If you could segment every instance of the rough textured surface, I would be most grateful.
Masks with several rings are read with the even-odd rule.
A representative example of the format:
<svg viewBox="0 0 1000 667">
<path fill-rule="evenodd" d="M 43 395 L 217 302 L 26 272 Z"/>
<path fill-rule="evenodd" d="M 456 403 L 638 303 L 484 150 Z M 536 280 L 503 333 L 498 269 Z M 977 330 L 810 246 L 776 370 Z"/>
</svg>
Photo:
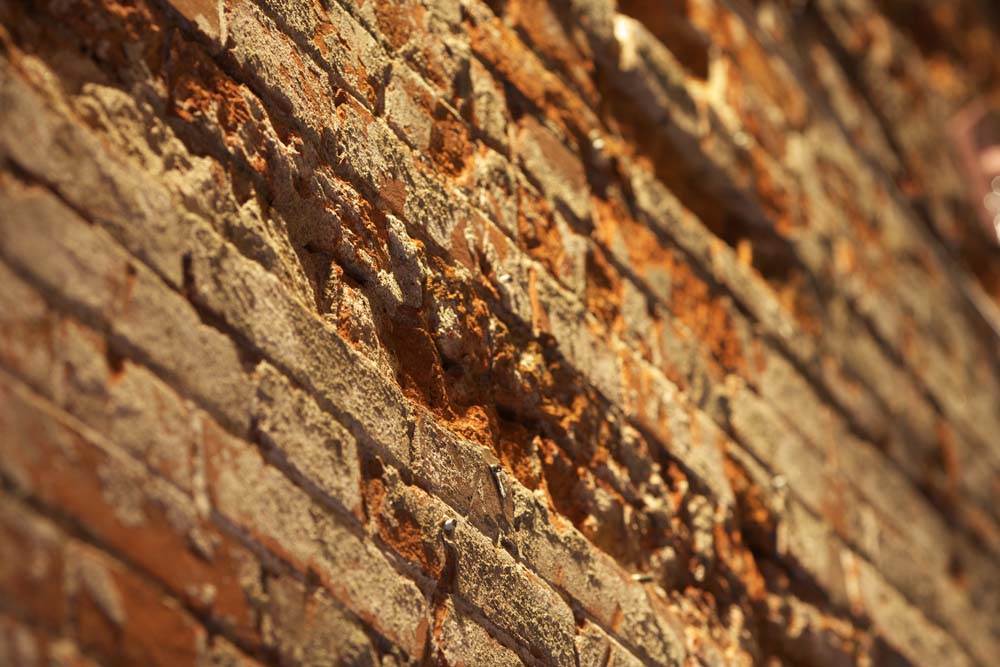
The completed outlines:
<svg viewBox="0 0 1000 667">
<path fill-rule="evenodd" d="M 995 667 L 1000 656 L 1000 255 L 977 210 L 948 122 L 977 97 L 987 107 L 1000 95 L 1000 15 L 991 0 L 496 0 L 4 0 L 0 14 L 0 664 L 148 667 L 390 665 L 633 667 L 882 665 Z"/>
</svg>

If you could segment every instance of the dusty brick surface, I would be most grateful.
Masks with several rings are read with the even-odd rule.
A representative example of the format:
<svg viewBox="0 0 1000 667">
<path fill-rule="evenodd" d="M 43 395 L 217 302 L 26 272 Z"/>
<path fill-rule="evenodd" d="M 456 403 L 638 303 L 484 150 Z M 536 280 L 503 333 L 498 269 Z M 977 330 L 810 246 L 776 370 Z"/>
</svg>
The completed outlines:
<svg viewBox="0 0 1000 667">
<path fill-rule="evenodd" d="M 1000 650 L 1000 249 L 981 219 L 951 121 L 971 104 L 1000 107 L 1000 16 L 990 0 L 671 0 L 667 1 L 299 0 L 10 0 L 0 13 L 0 665 L 266 667 L 447 665 L 603 667 L 857 665 L 994 667 Z"/>
</svg>

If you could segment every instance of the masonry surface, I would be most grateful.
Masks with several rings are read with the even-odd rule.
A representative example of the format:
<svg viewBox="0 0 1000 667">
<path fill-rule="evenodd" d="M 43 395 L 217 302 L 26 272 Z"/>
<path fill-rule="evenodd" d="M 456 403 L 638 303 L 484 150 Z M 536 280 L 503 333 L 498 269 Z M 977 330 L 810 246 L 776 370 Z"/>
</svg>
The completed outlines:
<svg viewBox="0 0 1000 667">
<path fill-rule="evenodd" d="M 947 126 L 974 97 L 1000 91 L 1000 20 L 992 0 L 497 0 L 3 0 L 0 4 L 0 666 L 288 667 L 437 665 L 507 667 L 801 666 L 996 667 L 1000 650 L 1000 252 L 982 225 Z"/>
</svg>

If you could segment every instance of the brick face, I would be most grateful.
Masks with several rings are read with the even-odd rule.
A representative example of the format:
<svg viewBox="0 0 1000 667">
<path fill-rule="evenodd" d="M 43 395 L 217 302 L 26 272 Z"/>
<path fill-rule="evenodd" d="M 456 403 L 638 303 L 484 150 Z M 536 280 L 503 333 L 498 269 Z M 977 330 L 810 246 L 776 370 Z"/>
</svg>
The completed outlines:
<svg viewBox="0 0 1000 667">
<path fill-rule="evenodd" d="M 683 666 L 899 665 L 993 667 L 1000 652 L 1000 510 L 1000 250 L 970 194 L 982 185 L 953 146 L 952 120 L 967 109 L 998 105 L 1000 17 L 988 0 L 582 2 L 177 0 L 10 1 L 0 5 L 0 634 L 0 665 L 318 667 L 322 665 Z"/>
</svg>

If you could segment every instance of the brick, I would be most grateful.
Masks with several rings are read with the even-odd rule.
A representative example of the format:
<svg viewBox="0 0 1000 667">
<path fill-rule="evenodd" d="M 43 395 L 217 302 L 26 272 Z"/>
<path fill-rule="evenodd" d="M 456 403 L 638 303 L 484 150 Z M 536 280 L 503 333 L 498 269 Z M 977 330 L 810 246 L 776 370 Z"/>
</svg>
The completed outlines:
<svg viewBox="0 0 1000 667">
<path fill-rule="evenodd" d="M 869 616 L 878 632 L 886 637 L 894 648 L 915 664 L 930 665 L 940 660 L 952 661 L 956 664 L 976 664 L 967 649 L 910 602 L 896 589 L 865 559 L 836 537 L 828 524 L 820 520 L 795 498 L 786 499 L 780 520 L 786 535 L 788 553 L 794 556 L 805 570 L 843 607 L 852 608 Z"/>
<path fill-rule="evenodd" d="M 365 481 L 366 515 L 367 528 L 379 537 L 380 541 L 419 570 L 421 575 L 433 580 L 441 580 L 447 569 L 446 547 L 441 540 L 443 523 L 452 515 L 445 505 L 436 499 L 403 482 L 399 471 L 394 468 L 381 466 L 377 460 L 368 462 Z"/>
<path fill-rule="evenodd" d="M 162 186 L 148 180 L 139 181 L 139 174 L 126 163 L 119 163 L 107 158 L 99 146 L 99 140 L 83 131 L 75 122 L 48 110 L 44 98 L 16 77 L 6 77 L 0 91 L 0 99 L 10 114 L 11 122 L 5 123 L 0 135 L 0 152 L 43 182 L 51 183 L 58 193 L 76 209 L 86 211 L 91 218 L 100 221 L 115 233 L 129 249 L 152 264 L 156 270 L 174 285 L 180 285 L 183 279 L 181 257 L 188 228 L 188 219 L 173 212 L 171 195 Z M 72 173 L 58 166 L 82 160 L 94 166 L 84 174 Z M 65 271 L 74 264 L 68 263 L 61 265 Z"/>
<path fill-rule="evenodd" d="M 99 229 L 89 226 L 58 200 L 38 188 L 4 189 L 4 204 L 8 212 L 1 230 L 5 259 L 16 262 L 46 289 L 80 309 L 86 316 L 109 327 L 112 341 L 127 349 L 134 349 L 235 424 L 246 424 L 248 419 L 241 406 L 246 404 L 249 386 L 238 351 L 229 339 L 202 323 L 197 313 L 183 297 L 171 291 L 146 267 L 136 262 Z M 58 246 L 45 243 L 46 238 L 59 238 Z"/>
<path fill-rule="evenodd" d="M 572 641 L 574 627 L 572 614 L 564 602 L 535 576 L 513 560 L 506 552 L 497 550 L 485 537 L 471 529 L 460 526 L 455 533 L 455 589 L 457 594 L 482 610 L 486 616 L 521 642 L 539 652 L 542 658 L 554 665 L 567 665 L 576 663 Z"/>
<path fill-rule="evenodd" d="M 285 102 L 292 110 L 295 116 L 315 123 L 334 117 L 335 109 L 327 77 L 320 67 L 310 58 L 298 57 L 298 48 L 292 38 L 272 28 L 271 20 L 262 7 L 252 2 L 236 3 L 226 3 L 226 18 L 228 34 L 235 47 L 233 55 L 240 60 L 246 58 L 253 67 L 256 82 L 270 89 L 280 88 Z M 303 20 L 313 12 L 303 4 L 290 13 L 291 20 Z"/>
<path fill-rule="evenodd" d="M 183 16 L 190 21 L 214 43 L 221 47 L 226 42 L 226 29 L 224 16 L 221 3 L 214 0 L 171 0 L 171 5 Z"/>
<path fill-rule="evenodd" d="M 267 578 L 266 589 L 268 602 L 264 613 L 267 643 L 286 661 L 306 667 L 316 667 L 330 663 L 361 664 L 376 660 L 375 647 L 362 626 L 341 607 L 335 603 L 323 589 L 308 589 L 300 582 L 286 576 Z"/>
<path fill-rule="evenodd" d="M 63 319 L 55 332 L 58 354 L 52 369 L 53 375 L 62 371 L 62 377 L 50 396 L 62 403 L 62 407 L 149 465 L 162 476 L 189 492 L 193 490 L 194 465 L 193 452 L 197 431 L 198 415 L 189 404 L 146 368 L 131 361 L 114 357 L 101 337 L 92 330 L 70 319 Z"/>
<path fill-rule="evenodd" d="M 614 627 L 616 635 L 642 657 L 658 664 L 683 664 L 685 652 L 673 620 L 656 609 L 641 585 L 633 582 L 608 556 L 594 548 L 585 537 L 571 527 L 559 527 L 549 520 L 547 509 L 540 505 L 533 495 L 515 486 L 511 492 L 516 494 L 514 523 L 515 529 L 510 537 L 524 561 L 543 577 L 567 593 L 584 609 L 606 627 Z M 621 618 L 629 618 L 629 623 L 621 624 Z"/>
<path fill-rule="evenodd" d="M 875 565 L 889 583 L 910 599 L 916 601 L 931 619 L 949 628 L 955 635 L 975 647 L 986 633 L 984 618 L 947 583 L 947 554 L 936 550 L 934 537 L 916 532 L 914 524 L 928 514 L 928 510 L 917 511 L 915 520 L 901 526 L 886 514 L 875 510 L 856 489 L 853 475 L 847 476 L 835 469 L 829 454 L 813 451 L 803 438 L 776 419 L 770 408 L 746 395 L 733 395 L 729 405 L 735 431 L 759 458 L 768 462 L 774 472 L 785 475 L 782 482 L 797 490 L 796 495 L 809 510 L 828 522 L 836 532 L 866 559 Z M 918 565 L 912 561 L 912 552 L 920 550 L 930 554 Z M 879 476 L 884 485 L 894 478 L 887 472 Z M 980 650 L 986 655 L 993 649 L 982 643 Z M 952 625 L 955 618 L 963 618 L 961 626 Z M 893 518 L 894 510 L 888 507 L 886 511 Z M 902 492 L 894 497 L 906 497 Z M 936 571 L 938 576 L 927 576 Z"/>
<path fill-rule="evenodd" d="M 261 663 L 238 651 L 240 650 L 220 636 L 210 636 L 202 648 L 198 663 L 199 667 L 260 667 Z"/>
<path fill-rule="evenodd" d="M 193 293 L 195 300 L 221 317 L 260 351 L 289 371 L 295 379 L 324 399 L 329 406 L 351 417 L 351 421 L 362 429 L 354 435 L 371 441 L 397 460 L 406 461 L 409 448 L 408 409 L 399 391 L 382 383 L 377 372 L 346 343 L 333 328 L 284 292 L 276 278 L 256 264 L 240 256 L 236 251 L 206 230 L 201 237 L 203 246 L 192 259 L 191 268 Z M 247 289 L 252 289 L 253 298 L 246 299 Z"/>
<path fill-rule="evenodd" d="M 31 667 L 41 664 L 42 657 L 35 634 L 30 628 L 5 616 L 0 616 L 0 658 L 7 664 L 16 664 Z"/>
<path fill-rule="evenodd" d="M 505 155 L 509 150 L 509 140 L 510 122 L 507 102 L 500 82 L 496 80 L 479 60 L 471 59 L 469 64 L 472 93 L 473 116 L 471 121 L 474 128 L 484 136 L 485 141 Z"/>
<path fill-rule="evenodd" d="M 599 124 L 596 114 L 553 72 L 548 69 L 540 58 L 519 39 L 514 36 L 509 28 L 484 5 L 477 3 L 469 6 L 470 22 L 470 44 L 473 54 L 496 72 L 497 76 L 515 86 L 520 93 L 537 107 L 551 113 L 560 130 L 570 130 L 575 136 L 588 136 Z"/>
<path fill-rule="evenodd" d="M 221 431 L 206 432 L 206 450 L 208 485 L 213 505 L 226 519 L 249 533 L 252 539 L 304 574 L 310 571 L 335 598 L 411 655 L 421 655 L 427 626 L 423 620 L 425 601 L 418 587 L 398 572 L 384 553 L 372 542 L 363 539 L 357 528 L 312 503 L 309 496 L 273 467 L 267 465 L 258 452 L 237 442 Z"/>
<path fill-rule="evenodd" d="M 22 280 L 5 264 L 0 264 L 0 279 L 7 288 L 0 293 L 0 333 L 2 340 L 0 347 L 0 357 L 4 366 L 35 386 L 51 386 L 54 381 L 52 370 L 56 351 L 50 342 L 53 335 L 54 322 L 48 311 L 48 307 L 41 295 Z"/>
<path fill-rule="evenodd" d="M 401 134 L 411 147 L 419 151 L 427 151 L 430 147 L 433 129 L 434 93 L 406 67 L 394 67 L 385 90 L 385 110 L 387 121 L 392 128 Z"/>
<path fill-rule="evenodd" d="M 5 609 L 12 608 L 35 623 L 53 630 L 59 630 L 67 618 L 64 586 L 65 540 L 54 527 L 25 508 L 23 504 L 4 494 L 0 499 L 0 581 L 0 591 L 5 602 Z"/>
<path fill-rule="evenodd" d="M 423 421 L 418 426 L 415 438 L 414 461 L 432 491 L 451 503 L 485 534 L 509 539 L 515 544 L 520 558 L 552 585 L 564 590 L 585 609 L 609 626 L 624 614 L 633 620 L 621 630 L 622 638 L 655 661 L 670 664 L 682 661 L 683 650 L 676 635 L 676 628 L 661 619 L 638 584 L 633 585 L 607 555 L 599 552 L 575 529 L 553 526 L 548 509 L 540 505 L 536 496 L 505 474 L 505 488 L 513 508 L 507 509 L 498 497 L 487 467 L 494 457 L 474 444 L 434 428 L 431 422 Z"/>
<path fill-rule="evenodd" d="M 359 463 L 356 439 L 340 424 L 320 409 L 308 395 L 296 388 L 272 366 L 263 361 L 256 370 L 257 383 L 256 404 L 253 410 L 257 431 L 274 450 L 277 459 L 292 466 L 301 476 L 317 486 L 320 490 L 341 503 L 348 512 L 359 513 L 361 504 Z"/>
<path fill-rule="evenodd" d="M 516 171 L 510 163 L 498 153 L 487 151 L 478 156 L 473 166 L 472 178 L 475 185 L 474 203 L 478 209 L 488 214 L 491 220 L 508 236 L 518 242 L 520 241 L 519 218 L 519 204 L 517 193 L 520 183 Z"/>
<path fill-rule="evenodd" d="M 863 661 L 879 659 L 871 637 L 866 633 L 857 633 L 846 620 L 828 617 L 812 606 L 793 596 L 781 596 L 773 595 L 768 597 L 768 622 L 780 626 L 789 622 L 792 618 L 801 619 L 803 630 L 794 637 L 780 631 L 776 634 L 782 644 L 778 650 L 789 655 L 799 656 L 807 660 L 819 660 L 831 665 L 853 665 Z"/>
<path fill-rule="evenodd" d="M 516 131 L 515 148 L 519 163 L 538 184 L 541 190 L 570 211 L 574 217 L 581 221 L 589 220 L 589 199 L 581 194 L 587 191 L 586 175 L 573 147 L 567 147 L 562 139 L 531 116 L 524 116 Z"/>
<path fill-rule="evenodd" d="M 176 489 L 147 479 L 138 463 L 98 445 L 80 432 L 84 427 L 72 427 L 54 409 L 5 378 L 2 387 L 4 398 L 3 431 L 15 437 L 4 439 L 2 473 L 22 492 L 53 508 L 65 508 L 72 520 L 104 543 L 128 553 L 132 560 L 174 592 L 175 596 L 216 619 L 220 625 L 247 642 L 256 642 L 255 621 L 244 583 L 256 577 L 257 564 L 250 554 L 200 519 L 191 500 L 183 497 Z"/>
<path fill-rule="evenodd" d="M 495 457 L 480 446 L 456 435 L 436 422 L 431 414 L 422 411 L 418 417 L 413 440 L 412 458 L 414 471 L 433 494 L 464 513 L 469 513 L 474 517 L 485 517 L 497 511 L 499 502 L 487 467 Z"/>
<path fill-rule="evenodd" d="M 437 650 L 447 664 L 473 664 L 485 667 L 520 667 L 524 664 L 515 652 L 500 644 L 490 636 L 488 632 L 471 618 L 459 610 L 451 599 L 446 599 L 443 610 L 439 611 L 435 626 Z"/>
<path fill-rule="evenodd" d="M 206 632 L 185 613 L 175 601 L 164 597 L 146 583 L 103 554 L 83 546 L 74 547 L 72 580 L 74 588 L 73 611 L 76 622 L 76 639 L 85 650 L 98 654 L 107 665 L 144 664 L 154 666 L 195 667 L 198 663 L 199 650 L 206 638 Z"/>
<path fill-rule="evenodd" d="M 338 3 L 331 3 L 318 7 L 305 2 L 279 3 L 269 0 L 259 3 L 285 25 L 292 36 L 316 50 L 322 63 L 338 77 L 338 83 L 351 92 L 355 97 L 373 107 L 377 97 L 382 91 L 378 89 L 386 79 L 390 66 L 389 59 L 369 33 Z M 234 14 L 240 14 L 247 9 L 237 7 L 232 10 Z"/>
<path fill-rule="evenodd" d="M 5 664 L 32 667 L 39 667 L 43 665 L 57 665 L 61 667 L 100 667 L 91 657 L 82 655 L 80 648 L 71 640 L 56 633 L 46 631 L 29 622 L 14 616 L 0 613 L 0 663 Z"/>
<path fill-rule="evenodd" d="M 569 644 L 558 639 L 567 637 L 572 627 L 571 611 L 558 596 L 531 572 L 515 561 L 486 536 L 459 519 L 458 528 L 449 536 L 444 530 L 445 521 L 457 519 L 445 504 L 415 487 L 403 483 L 398 472 L 386 467 L 370 484 L 368 507 L 380 537 L 398 554 L 438 580 L 438 588 L 446 586 L 464 603 L 472 606 L 525 647 L 549 652 L 547 657 L 557 665 L 572 659 Z M 508 522 L 504 518 L 486 519 L 495 527 Z M 497 540 L 504 534 L 495 528 L 491 532 Z M 469 506 L 472 516 L 481 516 Z M 491 477 L 484 484 L 493 484 Z"/>
<path fill-rule="evenodd" d="M 251 174 L 237 172 L 231 175 L 221 172 L 215 159 L 191 152 L 181 139 L 186 136 L 183 126 L 176 129 L 159 116 L 151 106 L 110 85 L 88 84 L 87 95 L 79 101 L 92 131 L 100 131 L 104 150 L 118 159 L 132 159 L 132 173 L 144 180 L 135 187 L 166 187 L 183 206 L 181 214 L 189 214 L 204 221 L 238 245 L 244 253 L 268 267 L 303 298 L 312 296 L 304 268 L 296 255 L 292 240 L 283 233 L 287 225 L 280 212 L 255 196 L 246 199 L 247 179 L 252 180 L 265 165 L 265 155 L 271 157 L 276 172 L 295 173 L 294 159 L 281 150 L 280 124 L 271 122 L 265 109 L 247 87 L 228 80 L 201 47 L 202 40 L 174 40 L 177 76 L 168 83 L 180 116 L 190 124 L 220 115 L 226 119 L 225 125 L 207 132 L 207 138 L 232 152 L 233 161 Z M 139 134 L 149 139 L 137 142 Z"/>
<path fill-rule="evenodd" d="M 571 316 L 567 316 L 558 320 L 559 324 L 564 324 L 567 326 L 563 330 L 566 336 L 578 337 L 578 333 L 575 328 L 569 322 Z M 518 282 L 524 283 L 521 281 L 506 281 L 506 283 L 501 283 L 500 289 L 510 291 L 511 287 Z M 613 367 L 604 366 L 605 372 L 613 372 Z M 528 299 L 519 297 L 520 303 L 525 304 Z M 586 354 L 580 354 L 577 358 L 581 360 L 586 358 Z M 554 299 L 555 303 L 559 303 L 562 297 L 558 297 Z M 605 383 L 603 387 L 609 387 Z M 576 348 L 580 347 L 577 343 Z M 534 319 L 534 313 L 531 318 Z M 564 311 L 556 311 L 561 313 Z M 571 343 L 571 347 L 575 346 Z"/>
<path fill-rule="evenodd" d="M 370 511 L 375 511 L 380 536 L 398 553 L 438 579 L 438 587 L 454 591 L 455 604 L 470 605 L 531 653 L 540 653 L 557 665 L 574 659 L 567 633 L 572 633 L 572 614 L 562 599 L 538 577 L 497 546 L 504 534 L 503 525 L 510 521 L 502 518 L 482 519 L 495 528 L 485 528 L 495 541 L 455 517 L 444 504 L 415 487 L 403 484 L 395 470 L 385 469 L 378 481 L 378 499 L 369 501 Z M 438 648 L 447 654 L 447 634 L 436 619 L 434 632 Z M 457 527 L 451 536 L 444 532 L 445 520 L 457 520 Z M 482 516 L 470 506 L 471 516 Z M 498 648 L 497 658 L 508 654 Z"/>
<path fill-rule="evenodd" d="M 642 113 L 652 114 L 651 123 L 664 123 L 667 127 L 677 127 L 686 134 L 698 133 L 699 118 L 695 102 L 684 86 L 685 75 L 680 64 L 669 50 L 650 34 L 643 24 L 625 15 L 615 15 L 613 31 L 618 44 L 617 79 L 616 83 L 625 95 L 635 100 L 643 100 Z"/>
<path fill-rule="evenodd" d="M 606 666 L 623 667 L 637 667 L 643 664 L 640 660 L 630 653 L 609 637 L 598 627 L 591 623 L 587 623 L 578 633 L 576 639 L 576 644 L 580 667 L 602 667 Z"/>
</svg>

